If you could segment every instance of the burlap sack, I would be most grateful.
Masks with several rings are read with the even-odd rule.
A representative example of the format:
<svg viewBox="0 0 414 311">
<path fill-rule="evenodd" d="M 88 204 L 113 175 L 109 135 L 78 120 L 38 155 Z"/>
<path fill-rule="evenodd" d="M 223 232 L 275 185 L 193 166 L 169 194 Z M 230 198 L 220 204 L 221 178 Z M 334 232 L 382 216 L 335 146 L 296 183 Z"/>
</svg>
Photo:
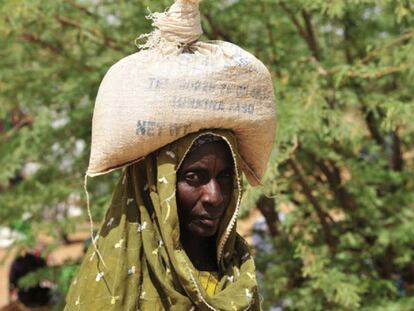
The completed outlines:
<svg viewBox="0 0 414 311">
<path fill-rule="evenodd" d="M 265 66 L 251 54 L 233 44 L 220 41 L 201 42 L 197 40 L 202 33 L 197 0 L 177 0 L 166 13 L 156 13 L 152 15 L 156 30 L 149 35 L 143 50 L 122 59 L 111 67 L 105 76 L 98 91 L 93 118 L 91 155 L 87 175 L 96 176 L 136 161 L 159 148 L 188 134 L 203 129 L 231 129 L 236 135 L 241 155 L 245 162 L 244 169 L 249 181 L 253 186 L 258 184 L 264 172 L 273 143 L 275 131 L 275 104 L 271 77 Z"/>
</svg>

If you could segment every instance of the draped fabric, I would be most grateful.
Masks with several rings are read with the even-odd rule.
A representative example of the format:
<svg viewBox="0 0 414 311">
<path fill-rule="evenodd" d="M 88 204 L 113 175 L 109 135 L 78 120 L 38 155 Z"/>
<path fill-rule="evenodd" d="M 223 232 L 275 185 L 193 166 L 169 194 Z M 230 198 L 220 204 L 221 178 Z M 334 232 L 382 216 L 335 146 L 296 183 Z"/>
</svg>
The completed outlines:
<svg viewBox="0 0 414 311">
<path fill-rule="evenodd" d="M 199 271 L 198 276 L 198 278 L 202 287 L 204 288 L 206 292 L 209 296 L 213 296 L 215 292 L 218 282 L 218 273 L 214 272 L 206 271 Z"/>
<path fill-rule="evenodd" d="M 149 155 L 143 160 L 125 168 L 113 195 L 112 202 L 96 238 L 99 255 L 91 244 L 77 276 L 73 281 L 67 299 L 66 311 L 79 310 L 91 311 L 96 310 L 114 311 L 127 310 L 260 310 L 254 262 L 247 244 L 236 232 L 236 220 L 241 197 L 241 171 L 239 165 L 242 161 L 237 151 L 237 143 L 230 131 L 215 130 L 193 133 Z M 229 145 L 235 165 L 235 187 L 231 201 L 222 219 L 216 237 L 218 270 L 218 281 L 214 295 L 208 295 L 201 283 L 199 273 L 192 264 L 180 243 L 180 234 L 176 200 L 176 173 L 182 161 L 196 139 L 206 134 L 212 134 L 223 138 Z"/>
</svg>

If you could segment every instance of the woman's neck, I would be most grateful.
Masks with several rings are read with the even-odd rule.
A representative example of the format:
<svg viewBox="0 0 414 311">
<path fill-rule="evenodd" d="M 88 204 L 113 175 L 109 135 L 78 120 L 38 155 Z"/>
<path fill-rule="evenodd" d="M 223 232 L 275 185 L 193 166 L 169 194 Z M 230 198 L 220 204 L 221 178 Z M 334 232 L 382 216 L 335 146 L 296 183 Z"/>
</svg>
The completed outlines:
<svg viewBox="0 0 414 311">
<path fill-rule="evenodd" d="M 185 251 L 195 268 L 200 271 L 217 271 L 218 269 L 216 261 L 216 249 L 215 236 L 209 237 L 196 237 L 188 233 L 183 232 L 180 239 L 183 247 Z"/>
</svg>

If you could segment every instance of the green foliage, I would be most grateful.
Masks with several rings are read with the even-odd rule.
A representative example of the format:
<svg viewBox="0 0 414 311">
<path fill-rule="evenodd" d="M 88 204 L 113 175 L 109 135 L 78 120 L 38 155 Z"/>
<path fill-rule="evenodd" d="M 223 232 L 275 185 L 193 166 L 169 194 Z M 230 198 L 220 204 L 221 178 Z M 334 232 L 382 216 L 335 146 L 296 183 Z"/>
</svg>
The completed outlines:
<svg viewBox="0 0 414 311">
<path fill-rule="evenodd" d="M 78 265 L 64 265 L 66 266 L 52 268 L 48 267 L 37 270 L 28 274 L 19 280 L 18 286 L 22 289 L 25 289 L 36 286 L 43 281 L 47 280 L 56 284 L 60 288 L 66 291 L 68 290 L 68 284 L 70 284 L 71 279 L 75 276 L 78 269 Z"/>
<path fill-rule="evenodd" d="M 278 304 L 286 310 L 411 310 L 414 303 L 414 232 L 414 155 L 414 112 L 412 83 L 414 76 L 414 6 L 408 0 L 332 0 L 244 0 L 213 1 L 205 0 L 202 4 L 204 39 L 222 39 L 234 42 L 256 55 L 271 70 L 275 85 L 278 107 L 277 138 L 263 186 L 258 189 L 246 188 L 243 210 L 248 211 L 263 194 L 274 197 L 278 211 L 286 213 L 285 220 L 277 222 L 278 233 L 272 236 L 271 251 L 257 251 L 257 263 L 265 309 Z M 23 1 L 7 0 L 0 3 L 0 115 L 5 131 L 0 133 L 0 224 L 17 228 L 30 244 L 41 230 L 56 237 L 76 229 L 75 223 L 86 221 L 86 213 L 79 218 L 63 217 L 59 211 L 62 205 L 74 204 L 84 206 L 83 177 L 89 154 L 91 115 L 99 82 L 110 65 L 124 56 L 135 52 L 134 38 L 150 30 L 150 22 L 144 18 L 148 11 L 163 11 L 172 1 L 93 1 L 89 0 Z M 101 219 L 117 177 L 116 173 L 90 181 L 92 208 L 95 219 Z M 14 109 L 22 110 L 29 120 L 24 125 L 9 120 Z M 27 163 L 40 163 L 37 171 L 30 175 L 22 174 Z M 30 226 L 21 220 L 24 212 L 30 212 Z M 68 276 L 60 284 L 65 291 Z"/>
</svg>

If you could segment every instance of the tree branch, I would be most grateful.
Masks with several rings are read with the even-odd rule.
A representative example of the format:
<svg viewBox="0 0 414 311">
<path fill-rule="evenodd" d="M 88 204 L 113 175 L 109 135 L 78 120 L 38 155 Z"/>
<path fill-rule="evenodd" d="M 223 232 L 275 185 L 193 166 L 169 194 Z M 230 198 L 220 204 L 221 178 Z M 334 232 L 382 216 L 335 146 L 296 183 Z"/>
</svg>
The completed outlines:
<svg viewBox="0 0 414 311">
<path fill-rule="evenodd" d="M 396 130 L 391 133 L 392 139 L 392 161 L 391 165 L 393 170 L 396 171 L 402 171 L 404 166 L 404 162 L 403 158 L 401 142 L 398 133 L 398 127 Z"/>
<path fill-rule="evenodd" d="M 325 162 L 318 159 L 316 162 L 319 168 L 325 176 L 328 182 L 329 187 L 334 194 L 337 201 L 342 208 L 347 211 L 356 211 L 356 204 L 354 199 L 351 194 L 347 191 L 345 187 L 343 186 L 339 168 L 331 161 Z"/>
<path fill-rule="evenodd" d="M 313 25 L 312 27 L 311 17 L 309 13 L 304 10 L 302 12 L 302 16 L 305 22 L 305 30 L 306 28 L 308 46 L 316 60 L 320 61 L 320 55 L 318 46 L 315 35 Z"/>
<path fill-rule="evenodd" d="M 27 42 L 34 43 L 39 45 L 43 48 L 48 50 L 55 54 L 60 54 L 62 53 L 62 49 L 48 42 L 41 39 L 35 35 L 30 33 L 23 33 L 20 35 L 20 39 Z"/>
<path fill-rule="evenodd" d="M 121 46 L 117 45 L 115 41 L 111 38 L 105 36 L 96 31 L 91 29 L 87 29 L 83 28 L 79 22 L 75 21 L 63 16 L 57 16 L 56 19 L 62 26 L 67 26 L 75 28 L 80 30 L 87 34 L 91 41 L 98 44 L 105 45 L 115 50 L 119 51 L 123 50 Z"/>
<path fill-rule="evenodd" d="M 414 38 L 414 31 L 411 31 L 400 36 L 390 42 L 379 48 L 372 51 L 365 56 L 361 61 L 364 65 L 370 61 L 378 56 L 383 51 L 391 47 L 400 43 L 405 43 L 409 41 L 413 36 Z"/>
<path fill-rule="evenodd" d="M 365 115 L 365 119 L 367 127 L 370 133 L 372 138 L 376 141 L 377 144 L 383 147 L 384 145 L 384 140 L 378 128 L 377 121 L 372 111 L 368 111 L 367 107 L 363 102 L 362 105 L 362 111 L 363 111 Z M 362 100 L 360 97 L 360 101 Z"/>
<path fill-rule="evenodd" d="M 297 162 L 293 156 L 288 160 L 288 163 L 291 167 L 295 173 L 306 197 L 313 207 L 318 217 L 323 230 L 326 242 L 333 253 L 335 249 L 335 241 L 333 236 L 329 225 L 326 220 L 327 215 L 323 210 L 319 203 L 313 195 L 312 190 L 308 184 L 302 168 L 299 162 Z"/>
<path fill-rule="evenodd" d="M 272 55 L 271 60 L 271 64 L 273 64 L 277 59 L 277 53 L 274 42 L 273 29 L 271 24 L 269 20 L 267 18 L 266 20 L 266 27 L 269 43 L 269 44 L 271 48 Z M 261 2 L 260 1 L 263 16 L 265 16 L 266 12 L 266 8 L 265 3 Z"/>
<path fill-rule="evenodd" d="M 85 7 L 79 4 L 74 1 L 70 0 L 66 0 L 64 1 L 73 7 L 80 10 L 81 11 L 90 16 L 96 17 L 96 15 L 92 12 L 90 11 Z"/>
<path fill-rule="evenodd" d="M 350 46 L 352 42 L 351 31 L 351 27 L 355 25 L 354 24 L 352 20 L 351 21 L 350 13 L 346 11 L 343 23 L 345 25 L 343 26 L 344 32 L 344 43 L 345 41 L 344 47 L 345 57 L 349 65 L 353 65 L 354 59 L 350 49 Z"/>
<path fill-rule="evenodd" d="M 320 57 L 314 32 L 311 22 L 311 17 L 306 11 L 302 11 L 302 16 L 305 23 L 305 27 L 301 24 L 293 11 L 283 2 L 279 4 L 289 17 L 292 22 L 295 26 L 299 34 L 305 41 L 309 49 L 313 56 L 316 60 L 320 61 Z"/>
<path fill-rule="evenodd" d="M 264 217 L 269 230 L 270 235 L 273 237 L 279 235 L 279 231 L 278 227 L 279 219 L 275 209 L 275 204 L 274 200 L 263 195 L 258 199 L 257 203 L 257 207 Z"/>
<path fill-rule="evenodd" d="M 302 38 L 308 43 L 307 38 L 307 33 L 293 12 L 287 7 L 285 3 L 284 4 L 283 2 L 279 4 L 289 17 L 292 22 L 295 26 L 299 33 Z"/>
<path fill-rule="evenodd" d="M 352 77 L 358 77 L 370 80 L 371 79 L 377 79 L 393 73 L 397 73 L 405 70 L 409 68 L 408 67 L 407 64 L 403 63 L 396 66 L 390 66 L 384 67 L 376 71 L 363 73 L 358 73 L 358 71 L 350 70 L 348 72 L 347 76 Z"/>
<path fill-rule="evenodd" d="M 228 42 L 233 42 L 233 41 L 230 36 L 226 33 L 220 28 L 215 24 L 210 14 L 206 12 L 202 12 L 203 15 L 207 21 L 212 31 L 213 32 L 209 35 L 212 37 L 208 38 L 212 40 L 222 39 Z"/>
<path fill-rule="evenodd" d="M 384 145 L 384 139 L 381 134 L 373 111 L 372 110 L 368 110 L 368 107 L 363 98 L 361 95 L 362 93 L 363 95 L 363 91 L 359 83 L 353 82 L 352 81 L 352 86 L 354 87 L 356 91 L 355 93 L 357 97 L 361 104 L 361 109 L 364 114 L 365 123 L 366 123 L 369 132 L 371 136 L 379 146 L 383 147 Z"/>
</svg>

